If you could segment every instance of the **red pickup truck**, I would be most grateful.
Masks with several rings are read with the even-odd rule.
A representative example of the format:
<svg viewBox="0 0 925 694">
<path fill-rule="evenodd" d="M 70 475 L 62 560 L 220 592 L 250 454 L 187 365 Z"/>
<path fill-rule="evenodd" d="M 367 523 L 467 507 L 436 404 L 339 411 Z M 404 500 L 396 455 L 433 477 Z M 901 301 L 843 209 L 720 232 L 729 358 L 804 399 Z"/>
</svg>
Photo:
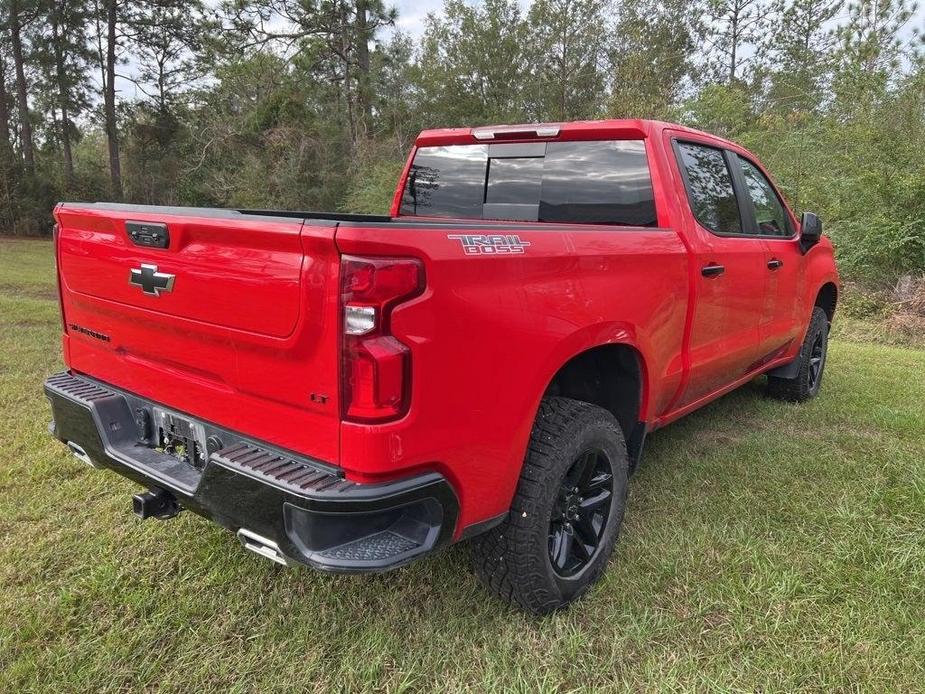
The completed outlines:
<svg viewBox="0 0 925 694">
<path fill-rule="evenodd" d="M 535 613 L 549 612 L 574 600 L 600 576 L 612 552 L 623 518 L 628 476 L 639 463 L 646 435 L 763 373 L 772 396 L 800 402 L 818 393 L 839 285 L 832 249 L 815 214 L 795 218 L 755 156 L 731 142 L 677 125 L 632 120 L 425 131 L 418 137 L 398 185 L 390 216 L 63 203 L 56 206 L 56 253 L 67 369 L 44 383 L 53 411 L 52 431 L 79 459 L 135 480 L 149 489 L 133 498 L 138 516 L 169 518 L 185 507 L 235 531 L 246 548 L 277 562 L 348 573 L 389 569 L 469 537 L 476 571 L 492 592 Z"/>
</svg>

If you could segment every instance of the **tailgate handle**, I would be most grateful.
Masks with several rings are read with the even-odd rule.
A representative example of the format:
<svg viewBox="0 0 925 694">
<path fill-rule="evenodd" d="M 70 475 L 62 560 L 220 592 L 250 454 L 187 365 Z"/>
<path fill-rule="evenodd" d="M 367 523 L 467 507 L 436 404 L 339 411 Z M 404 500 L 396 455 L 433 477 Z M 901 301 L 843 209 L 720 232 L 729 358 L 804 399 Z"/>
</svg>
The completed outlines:
<svg viewBox="0 0 925 694">
<path fill-rule="evenodd" d="M 126 221 L 126 229 L 129 237 L 134 244 L 140 246 L 166 249 L 169 245 L 169 232 L 166 223 L 152 222 Z"/>
</svg>

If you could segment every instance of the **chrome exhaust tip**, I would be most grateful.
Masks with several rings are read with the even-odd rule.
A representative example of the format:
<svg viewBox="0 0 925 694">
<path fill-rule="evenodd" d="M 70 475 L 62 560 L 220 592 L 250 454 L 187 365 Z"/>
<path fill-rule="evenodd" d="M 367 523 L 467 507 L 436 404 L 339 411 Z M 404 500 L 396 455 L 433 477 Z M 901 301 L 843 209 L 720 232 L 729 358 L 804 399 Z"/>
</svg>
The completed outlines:
<svg viewBox="0 0 925 694">
<path fill-rule="evenodd" d="M 290 565 L 288 561 L 281 551 L 276 543 L 247 529 L 241 528 L 237 533 L 238 538 L 244 548 L 274 562 L 286 566 Z"/>
<path fill-rule="evenodd" d="M 94 463 L 84 449 L 79 445 L 68 440 L 67 445 L 71 451 L 75 458 L 94 468 L 98 469 L 102 467 Z"/>
</svg>

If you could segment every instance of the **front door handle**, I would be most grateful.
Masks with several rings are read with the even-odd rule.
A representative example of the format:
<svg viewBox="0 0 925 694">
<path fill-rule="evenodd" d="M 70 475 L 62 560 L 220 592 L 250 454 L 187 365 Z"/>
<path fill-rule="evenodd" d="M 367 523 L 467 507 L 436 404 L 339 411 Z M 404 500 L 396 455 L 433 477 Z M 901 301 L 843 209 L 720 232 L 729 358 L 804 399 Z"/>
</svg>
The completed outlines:
<svg viewBox="0 0 925 694">
<path fill-rule="evenodd" d="M 767 262 L 767 267 L 771 270 L 775 270 L 784 265 L 783 261 L 776 258 L 773 258 Z"/>
<path fill-rule="evenodd" d="M 725 272 L 725 267 L 722 265 L 714 263 L 710 263 L 702 267 L 701 273 L 704 277 L 711 278 L 717 277 Z"/>
</svg>

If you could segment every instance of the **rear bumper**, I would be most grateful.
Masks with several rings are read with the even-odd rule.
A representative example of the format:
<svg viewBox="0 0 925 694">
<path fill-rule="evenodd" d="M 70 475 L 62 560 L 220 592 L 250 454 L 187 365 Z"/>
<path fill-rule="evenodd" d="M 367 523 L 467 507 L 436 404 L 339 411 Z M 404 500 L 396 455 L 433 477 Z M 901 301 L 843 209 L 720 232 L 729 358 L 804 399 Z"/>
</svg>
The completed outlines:
<svg viewBox="0 0 925 694">
<path fill-rule="evenodd" d="M 89 378 L 61 372 L 44 382 L 53 413 L 52 433 L 88 464 L 111 469 L 145 486 L 169 492 L 180 505 L 237 532 L 244 546 L 283 564 L 302 563 L 326 571 L 353 573 L 390 570 L 451 542 L 458 515 L 458 500 L 448 481 L 436 472 L 381 484 L 361 484 L 344 479 L 338 469 L 189 417 L 184 417 L 203 428 L 209 446 L 201 469 L 152 448 L 151 414 L 156 404 Z"/>
</svg>

